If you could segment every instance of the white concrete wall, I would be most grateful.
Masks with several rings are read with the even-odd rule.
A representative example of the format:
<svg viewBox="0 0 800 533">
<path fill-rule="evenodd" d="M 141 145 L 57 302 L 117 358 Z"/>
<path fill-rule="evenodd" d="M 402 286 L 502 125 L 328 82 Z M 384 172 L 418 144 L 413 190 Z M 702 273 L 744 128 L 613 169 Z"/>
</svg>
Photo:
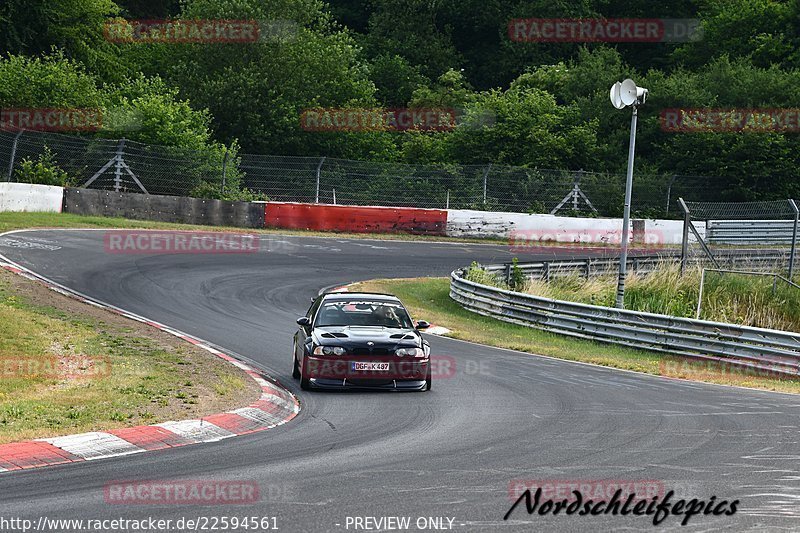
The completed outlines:
<svg viewBox="0 0 800 533">
<path fill-rule="evenodd" d="M 0 212 L 61 212 L 63 199 L 63 187 L 5 182 L 0 184 Z"/>
<path fill-rule="evenodd" d="M 611 244 L 620 243 L 622 231 L 622 219 L 565 217 L 545 214 L 532 214 L 476 211 L 472 210 L 448 210 L 447 235 L 452 236 L 469 236 L 506 238 L 520 244 L 527 242 L 602 243 Z M 630 239 L 634 239 L 633 231 L 639 231 L 638 238 L 645 244 L 681 244 L 683 223 L 679 220 L 637 220 L 633 225 Z M 705 234 L 705 224 L 695 224 L 701 236 Z"/>
</svg>

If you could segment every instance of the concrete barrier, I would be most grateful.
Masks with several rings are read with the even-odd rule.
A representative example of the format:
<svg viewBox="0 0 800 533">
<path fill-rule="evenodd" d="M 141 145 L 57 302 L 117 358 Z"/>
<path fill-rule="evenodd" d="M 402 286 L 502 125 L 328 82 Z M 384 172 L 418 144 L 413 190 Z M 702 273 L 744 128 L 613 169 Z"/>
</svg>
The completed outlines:
<svg viewBox="0 0 800 533">
<path fill-rule="evenodd" d="M 0 183 L 0 212 L 62 212 L 63 187 L 54 186 L 19 183 L 7 183 Z"/>
<path fill-rule="evenodd" d="M 289 229 L 302 229 L 322 231 L 335 231 L 365 233 L 394 233 L 401 232 L 417 234 L 445 235 L 448 215 L 446 210 L 393 207 L 361 206 L 342 206 L 338 205 L 267 202 L 265 208 L 265 223 L 267 227 Z"/>
<path fill-rule="evenodd" d="M 622 219 L 565 217 L 546 214 L 533 214 L 477 211 L 473 210 L 447 210 L 447 236 L 490 237 L 508 239 L 518 244 L 542 242 L 569 243 L 614 244 L 621 242 L 622 228 Z M 635 243 L 657 245 L 663 244 L 674 245 L 681 243 L 683 222 L 678 220 L 656 220 L 632 219 L 630 239 Z"/>
<path fill-rule="evenodd" d="M 257 228 L 264 227 L 264 202 L 237 202 L 183 197 L 139 194 L 76 188 L 64 188 L 64 212 L 83 215 L 127 218 L 132 219 L 203 225 Z"/>
</svg>

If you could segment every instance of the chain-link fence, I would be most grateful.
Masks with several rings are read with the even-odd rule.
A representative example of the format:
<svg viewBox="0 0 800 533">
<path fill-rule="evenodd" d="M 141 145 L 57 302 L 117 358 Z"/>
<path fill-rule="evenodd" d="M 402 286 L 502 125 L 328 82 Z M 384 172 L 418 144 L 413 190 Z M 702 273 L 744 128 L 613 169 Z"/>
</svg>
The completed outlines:
<svg viewBox="0 0 800 533">
<path fill-rule="evenodd" d="M 198 151 L 144 144 L 127 140 L 99 139 L 32 131 L 0 131 L 0 176 L 9 181 L 26 181 L 31 166 L 43 159 L 65 171 L 71 183 L 77 186 L 154 194 L 205 196 L 209 190 L 223 191 L 234 183 L 278 201 L 317 202 L 356 205 L 382 205 L 540 213 L 581 214 L 615 217 L 622 215 L 625 175 L 617 174 L 490 165 L 420 164 L 357 161 L 320 157 L 275 156 L 246 154 L 231 155 L 223 149 Z M 689 176 L 637 174 L 634 181 L 633 216 L 678 218 L 683 216 L 675 203 L 678 196 L 700 201 L 736 199 L 727 179 Z"/>
<path fill-rule="evenodd" d="M 791 199 L 771 201 L 743 202 L 687 202 L 680 198 L 679 204 L 684 216 L 684 233 L 682 241 L 682 264 L 684 269 L 690 263 L 699 260 L 716 268 L 736 268 L 742 270 L 761 270 L 769 272 L 784 273 L 791 280 L 795 271 L 797 256 L 798 227 L 800 220 L 800 211 L 795 201 Z"/>
</svg>

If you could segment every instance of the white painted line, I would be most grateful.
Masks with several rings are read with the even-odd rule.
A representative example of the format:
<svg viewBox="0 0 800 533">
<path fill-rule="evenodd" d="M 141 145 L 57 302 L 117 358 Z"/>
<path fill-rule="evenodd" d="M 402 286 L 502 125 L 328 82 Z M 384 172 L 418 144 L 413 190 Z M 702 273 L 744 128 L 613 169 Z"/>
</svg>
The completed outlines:
<svg viewBox="0 0 800 533">
<path fill-rule="evenodd" d="M 294 410 L 298 408 L 294 402 L 290 402 L 276 395 L 269 393 L 262 393 L 260 400 L 264 400 L 277 405 L 287 410 Z"/>
<path fill-rule="evenodd" d="M 254 421 L 266 426 L 273 426 L 282 421 L 284 417 L 269 413 L 259 409 L 248 407 L 244 407 L 230 412 L 232 413 Z"/>
<path fill-rule="evenodd" d="M 87 433 L 43 439 L 39 439 L 74 455 L 89 460 L 144 452 L 145 450 L 130 443 L 121 438 L 111 434 L 100 432 Z"/>
<path fill-rule="evenodd" d="M 251 367 L 234 359 L 228 362 L 239 368 L 246 371 L 250 370 L 254 370 Z"/>
<path fill-rule="evenodd" d="M 259 385 L 263 387 L 265 386 L 269 387 L 273 387 L 274 385 L 261 377 L 260 376 L 250 375 L 251 379 L 255 380 Z"/>
<path fill-rule="evenodd" d="M 206 421 L 194 419 L 189 420 L 165 422 L 155 425 L 162 427 L 179 435 L 187 439 L 199 442 L 212 442 L 234 436 L 235 434 Z"/>
</svg>

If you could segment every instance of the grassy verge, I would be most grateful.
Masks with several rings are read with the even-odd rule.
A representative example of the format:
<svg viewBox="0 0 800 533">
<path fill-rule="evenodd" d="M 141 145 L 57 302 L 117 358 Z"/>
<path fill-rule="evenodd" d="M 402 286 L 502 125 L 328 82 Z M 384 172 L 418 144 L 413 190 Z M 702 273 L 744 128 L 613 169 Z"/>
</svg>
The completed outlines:
<svg viewBox="0 0 800 533">
<path fill-rule="evenodd" d="M 0 270 L 0 443 L 89 431 L 156 423 L 162 421 L 197 417 L 245 405 L 258 398 L 258 387 L 238 369 L 195 347 L 159 331 L 58 294 L 37 283 Z"/>
<path fill-rule="evenodd" d="M 591 363 L 652 374 L 689 379 L 721 384 L 743 386 L 783 392 L 800 393 L 800 381 L 786 380 L 744 375 L 717 365 L 704 365 L 700 367 L 688 365 L 663 364 L 664 356 L 654 353 L 566 337 L 508 323 L 466 311 L 449 298 L 449 278 L 415 278 L 396 280 L 374 280 L 356 284 L 355 290 L 363 290 L 394 293 L 401 298 L 415 317 L 424 319 L 451 330 L 449 336 L 482 344 L 550 356 L 557 358 Z"/>
<path fill-rule="evenodd" d="M 800 331 L 800 290 L 781 281 L 773 288 L 773 278 L 725 273 L 706 272 L 700 318 L 707 320 L 789 331 Z M 665 264 L 655 272 L 647 275 L 630 274 L 626 281 L 626 308 L 635 310 L 682 317 L 695 317 L 702 271 L 697 267 L 689 269 L 681 276 L 679 264 Z M 607 306 L 614 306 L 617 280 L 615 276 L 606 276 L 590 279 L 577 275 L 545 281 L 528 281 L 523 288 L 524 292 L 544 297 Z"/>
</svg>

